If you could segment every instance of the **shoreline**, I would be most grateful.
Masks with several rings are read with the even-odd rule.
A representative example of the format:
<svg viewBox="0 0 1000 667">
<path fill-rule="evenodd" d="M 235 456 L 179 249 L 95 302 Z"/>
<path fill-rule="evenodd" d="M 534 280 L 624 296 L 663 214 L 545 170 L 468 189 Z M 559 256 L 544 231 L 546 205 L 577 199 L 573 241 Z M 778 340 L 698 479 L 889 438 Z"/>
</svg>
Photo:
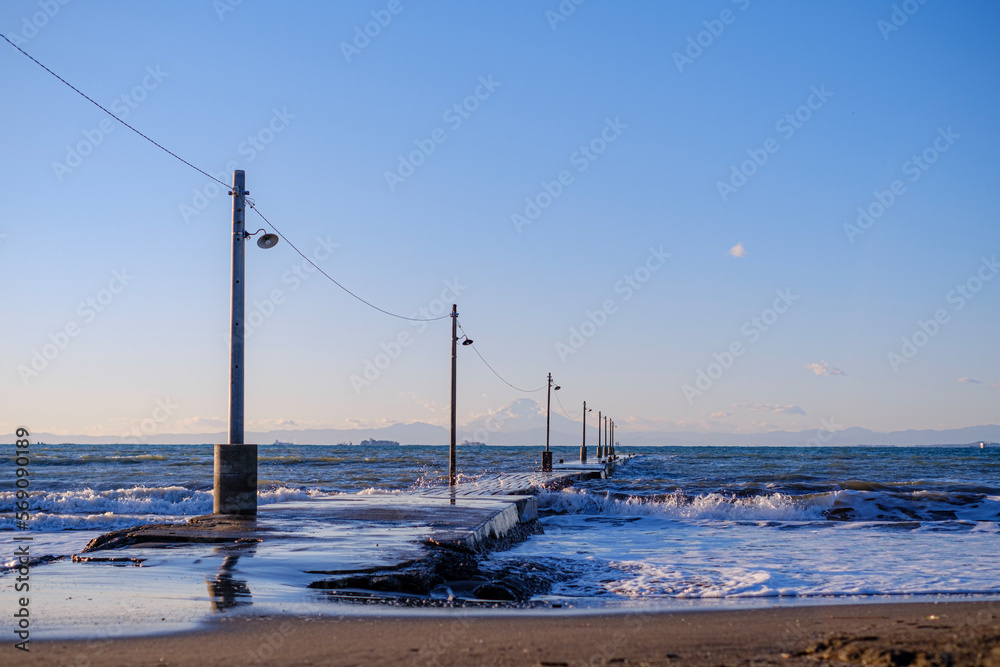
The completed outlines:
<svg viewBox="0 0 1000 667">
<path fill-rule="evenodd" d="M 894 602 L 836 605 L 811 605 L 730 610 L 716 609 L 603 613 L 599 611 L 552 615 L 484 614 L 416 615 L 344 616 L 247 616 L 223 617 L 190 631 L 141 637 L 32 641 L 30 654 L 4 647 L 26 665 L 240 664 L 557 665 L 647 664 L 660 665 L 780 664 L 784 665 L 849 664 L 978 665 L 1000 667 L 1000 601 L 973 602 Z"/>
</svg>

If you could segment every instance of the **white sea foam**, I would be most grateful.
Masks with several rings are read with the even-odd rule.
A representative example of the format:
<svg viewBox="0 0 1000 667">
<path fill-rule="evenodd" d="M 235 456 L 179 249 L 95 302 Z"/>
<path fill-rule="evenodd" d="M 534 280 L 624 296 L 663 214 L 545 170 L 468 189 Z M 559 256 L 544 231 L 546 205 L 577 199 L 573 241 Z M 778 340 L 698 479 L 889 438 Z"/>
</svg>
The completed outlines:
<svg viewBox="0 0 1000 667">
<path fill-rule="evenodd" d="M 608 494 L 594 494 L 580 489 L 568 488 L 561 491 L 544 493 L 539 497 L 540 508 L 555 513 L 578 514 L 600 514 L 624 516 L 655 516 L 678 520 L 812 521 L 825 519 L 823 512 L 833 505 L 833 496 L 817 496 L 804 499 L 780 493 L 746 497 L 738 497 L 717 493 L 711 493 L 690 497 L 678 493 L 652 498 L 633 496 L 622 499 L 612 497 Z"/>
<path fill-rule="evenodd" d="M 369 487 L 358 492 L 357 495 L 375 496 L 382 495 L 398 496 L 408 493 L 408 491 L 396 489 L 395 490 L 389 489 L 382 489 L 373 487 Z"/>
<path fill-rule="evenodd" d="M 303 490 L 295 488 L 281 486 L 273 489 L 258 491 L 258 505 L 263 505 L 294 500 L 305 500 L 311 498 L 330 494 L 314 489 Z"/>
<path fill-rule="evenodd" d="M 797 496 L 777 492 L 750 496 L 738 496 L 715 492 L 691 496 L 679 492 L 651 497 L 641 496 L 615 497 L 608 493 L 594 493 L 571 487 L 555 492 L 547 492 L 539 495 L 540 509 L 557 514 L 596 514 L 626 516 L 655 516 L 682 521 L 823 521 L 831 519 L 849 521 L 918 521 L 928 522 L 952 520 L 963 521 L 997 521 L 1000 517 L 1000 497 L 986 495 L 976 502 L 969 502 L 968 496 L 924 491 L 888 493 L 884 492 L 847 489 Z"/>
<path fill-rule="evenodd" d="M 625 517 L 580 514 L 544 517 L 544 533 L 505 551 L 491 555 L 483 569 L 530 570 L 538 568 L 551 573 L 572 573 L 570 577 L 557 577 L 551 595 L 565 598 L 592 597 L 642 600 L 883 595 L 1000 594 L 995 565 L 996 521 L 972 524 L 943 538 L 940 533 L 908 528 L 898 531 L 885 522 L 804 522 L 682 521 L 664 516 Z"/>
<path fill-rule="evenodd" d="M 612 568 L 630 576 L 607 583 L 608 590 L 615 594 L 632 598 L 648 597 L 653 596 L 683 598 L 766 597 L 795 594 L 793 590 L 775 588 L 772 574 L 765 571 L 736 567 L 720 568 L 714 571 L 682 570 L 672 566 L 664 566 L 638 561 L 612 563 Z"/>
<path fill-rule="evenodd" d="M 153 487 L 137 486 L 99 491 L 88 488 L 72 491 L 33 493 L 30 500 L 31 509 L 30 530 L 37 531 L 79 530 L 113 530 L 152 522 L 181 521 L 191 516 L 210 514 L 213 509 L 212 491 L 188 489 L 180 486 Z M 286 487 L 258 490 L 258 505 L 266 505 L 286 501 L 306 499 L 324 494 L 317 490 L 304 490 Z M 14 510 L 15 492 L 0 492 L 0 506 L 5 510 L 0 516 L 0 530 L 13 530 L 15 526 Z"/>
<path fill-rule="evenodd" d="M 75 514 L 79 513 L 96 514 L 108 513 L 166 515 L 193 514 L 211 512 L 212 496 L 211 491 L 197 491 L 178 486 L 158 487 L 137 486 L 130 488 L 123 488 L 99 491 L 87 488 L 81 490 L 32 494 L 31 507 L 33 513 L 44 512 L 48 513 Z M 6 507 L 14 504 L 14 492 L 2 492 L 0 499 Z"/>
</svg>

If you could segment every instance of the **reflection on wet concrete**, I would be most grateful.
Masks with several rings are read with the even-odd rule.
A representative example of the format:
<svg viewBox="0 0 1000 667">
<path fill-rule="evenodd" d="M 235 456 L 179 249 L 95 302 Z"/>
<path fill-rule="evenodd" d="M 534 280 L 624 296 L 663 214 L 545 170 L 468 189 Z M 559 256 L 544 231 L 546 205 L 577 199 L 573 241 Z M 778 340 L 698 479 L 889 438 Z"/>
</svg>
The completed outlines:
<svg viewBox="0 0 1000 667">
<path fill-rule="evenodd" d="M 216 547 L 213 552 L 220 555 L 226 554 L 224 559 L 214 579 L 210 579 L 206 581 L 210 598 L 212 611 L 221 612 L 231 609 L 252 604 L 252 594 L 245 580 L 233 578 L 233 571 L 241 556 L 252 556 L 255 549 L 252 547 L 248 549 L 241 549 L 239 553 L 231 553 L 231 547 Z"/>
</svg>

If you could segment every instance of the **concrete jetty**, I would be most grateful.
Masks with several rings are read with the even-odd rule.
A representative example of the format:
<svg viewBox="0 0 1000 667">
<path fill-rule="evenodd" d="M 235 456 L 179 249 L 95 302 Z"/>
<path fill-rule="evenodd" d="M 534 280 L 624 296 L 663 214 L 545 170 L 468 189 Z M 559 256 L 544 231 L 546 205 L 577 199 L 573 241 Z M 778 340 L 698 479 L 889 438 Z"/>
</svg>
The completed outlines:
<svg viewBox="0 0 1000 667">
<path fill-rule="evenodd" d="M 444 487 L 418 492 L 419 495 L 434 497 L 448 497 L 452 495 L 460 497 L 519 495 L 531 495 L 542 489 L 559 489 L 581 480 L 607 478 L 613 474 L 618 461 L 609 459 L 605 461 L 588 463 L 555 463 L 551 472 L 502 473 L 497 476 L 458 484 L 454 487 Z"/>
<path fill-rule="evenodd" d="M 525 599 L 536 593 L 512 581 L 491 581 L 480 574 L 476 555 L 513 544 L 541 530 L 537 521 L 538 507 L 534 494 L 543 489 L 560 488 L 579 480 L 607 477 L 623 459 L 585 464 L 559 463 L 552 472 L 509 473 L 462 484 L 407 493 L 343 494 L 260 506 L 256 519 L 229 515 L 205 515 L 177 524 L 152 524 L 115 531 L 96 538 L 73 561 L 112 564 L 162 562 L 164 548 L 204 551 L 206 558 L 221 558 L 219 581 L 238 581 L 240 585 L 226 590 L 247 591 L 267 586 L 256 578 L 279 567 L 301 585 L 329 595 L 355 597 L 391 594 L 431 596 L 438 590 L 465 590 L 471 599 L 508 600 Z M 108 550 L 118 551 L 122 556 L 108 556 Z"/>
</svg>

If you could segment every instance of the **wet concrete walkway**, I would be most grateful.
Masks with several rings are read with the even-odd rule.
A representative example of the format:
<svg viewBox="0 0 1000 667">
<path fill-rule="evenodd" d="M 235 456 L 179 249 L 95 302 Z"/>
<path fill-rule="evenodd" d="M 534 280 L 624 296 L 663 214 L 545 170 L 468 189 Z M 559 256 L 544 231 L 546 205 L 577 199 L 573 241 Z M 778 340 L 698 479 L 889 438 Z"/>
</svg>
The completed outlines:
<svg viewBox="0 0 1000 667">
<path fill-rule="evenodd" d="M 418 492 L 422 495 L 434 497 L 448 497 L 452 495 L 462 497 L 519 495 L 534 494 L 540 489 L 558 489 L 577 481 L 606 478 L 612 475 L 618 462 L 624 459 L 585 463 L 555 463 L 551 472 L 503 473 L 497 476 L 458 484 L 454 487 L 446 487 Z"/>
<path fill-rule="evenodd" d="M 585 464 L 558 464 L 553 472 L 506 474 L 461 485 L 401 494 L 344 494 L 261 506 L 255 519 L 215 515 L 200 516 L 180 524 L 153 524 L 116 531 L 98 537 L 73 559 L 76 563 L 130 564 L 145 567 L 159 565 L 182 549 L 186 558 L 222 561 L 214 578 L 209 578 L 209 591 L 221 605 L 244 603 L 242 591 L 266 586 L 263 581 L 280 570 L 282 580 L 293 586 L 323 590 L 326 594 L 359 596 L 376 593 L 428 596 L 439 590 L 469 589 L 471 596 L 503 600 L 524 599 L 532 594 L 511 582 L 491 582 L 479 576 L 476 554 L 513 544 L 540 530 L 537 523 L 538 505 L 533 494 L 544 488 L 560 488 L 578 480 L 607 477 L 614 469 L 616 461 Z"/>
</svg>

